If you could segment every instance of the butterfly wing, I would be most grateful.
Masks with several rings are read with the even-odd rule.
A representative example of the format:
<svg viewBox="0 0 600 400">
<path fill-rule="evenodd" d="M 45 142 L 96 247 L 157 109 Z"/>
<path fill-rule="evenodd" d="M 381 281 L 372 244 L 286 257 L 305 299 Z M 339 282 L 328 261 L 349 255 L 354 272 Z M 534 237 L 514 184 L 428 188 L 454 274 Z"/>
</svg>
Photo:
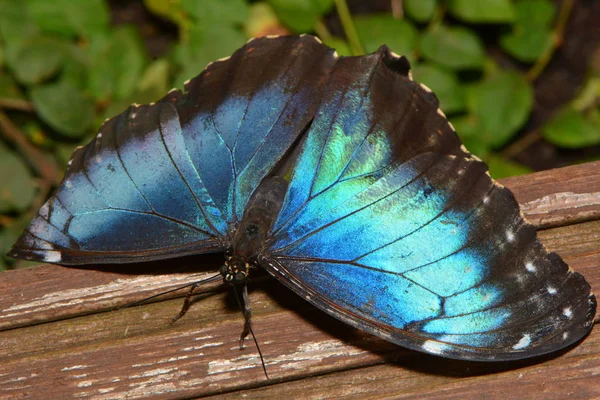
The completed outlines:
<svg viewBox="0 0 600 400">
<path fill-rule="evenodd" d="M 512 193 L 490 179 L 485 165 L 466 151 L 438 107 L 438 101 L 428 88 L 410 81 L 407 61 L 382 48 L 374 55 L 341 59 L 332 71 L 327 90 L 292 171 L 289 189 L 261 262 L 272 275 L 318 307 L 349 324 L 406 347 L 448 357 L 475 360 L 501 360 L 523 358 L 554 351 L 578 340 L 590 330 L 596 302 L 584 277 L 572 271 L 556 254 L 547 252 L 536 237 L 535 229 L 524 221 Z"/>
<path fill-rule="evenodd" d="M 228 246 L 231 233 L 241 216 L 249 197 L 263 178 L 279 161 L 302 132 L 312 117 L 328 72 L 335 61 L 333 50 L 321 45 L 311 36 L 252 40 L 229 58 L 209 65 L 201 75 L 186 83 L 186 94 L 174 90 L 155 104 L 131 107 L 120 115 L 106 122 L 92 142 L 75 152 L 63 181 L 57 191 L 42 208 L 9 254 L 14 257 L 66 264 L 134 262 L 225 250 Z"/>
</svg>

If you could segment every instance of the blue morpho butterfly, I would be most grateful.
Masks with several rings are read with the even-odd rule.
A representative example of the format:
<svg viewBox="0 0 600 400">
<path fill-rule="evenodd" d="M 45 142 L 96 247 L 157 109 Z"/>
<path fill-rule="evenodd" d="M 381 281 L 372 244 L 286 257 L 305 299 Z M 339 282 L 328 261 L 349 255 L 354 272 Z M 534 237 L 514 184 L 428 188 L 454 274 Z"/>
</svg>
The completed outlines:
<svg viewBox="0 0 600 400">
<path fill-rule="evenodd" d="M 411 80 L 408 61 L 383 47 L 371 55 L 343 58 L 311 36 L 253 39 L 229 58 L 210 64 L 199 76 L 186 83 L 184 93 L 175 89 L 155 104 L 129 107 L 125 112 L 107 121 L 90 144 L 75 151 L 62 184 L 40 211 L 11 251 L 10 256 L 62 264 L 123 263 L 162 259 L 200 253 L 227 252 L 221 273 L 226 281 L 245 288 L 246 277 L 259 266 L 313 305 L 353 326 L 410 349 L 458 359 L 477 360 L 505 360 L 525 358 L 555 351 L 578 341 L 591 329 L 596 303 L 587 281 L 541 244 L 534 228 L 525 221 L 511 192 L 492 180 L 484 163 L 467 152 L 438 106 L 438 99 L 428 88 Z"/>
</svg>

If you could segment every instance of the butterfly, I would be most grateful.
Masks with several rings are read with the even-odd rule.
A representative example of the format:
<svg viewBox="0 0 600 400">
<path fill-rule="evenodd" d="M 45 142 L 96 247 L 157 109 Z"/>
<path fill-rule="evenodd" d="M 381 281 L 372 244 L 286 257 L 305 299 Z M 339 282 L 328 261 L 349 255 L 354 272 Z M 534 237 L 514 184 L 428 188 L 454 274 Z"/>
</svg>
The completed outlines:
<svg viewBox="0 0 600 400">
<path fill-rule="evenodd" d="M 587 281 L 541 244 L 533 227 L 525 221 L 511 192 L 490 178 L 486 165 L 464 148 L 431 90 L 411 79 L 409 61 L 384 47 L 366 56 L 340 57 L 312 35 L 255 38 L 227 58 L 210 64 L 199 76 L 185 83 L 185 91 L 173 90 L 155 104 L 130 106 L 125 112 L 105 122 L 92 142 L 74 152 L 60 187 L 43 206 L 8 255 L 15 257 L 68 265 L 151 261 L 193 254 L 221 252 L 227 254 L 220 274 L 225 281 L 244 289 L 252 271 L 260 267 L 310 303 L 348 324 L 407 348 L 450 358 L 473 360 L 514 360 L 552 352 L 577 342 L 590 331 L 597 304 Z"/>
</svg>

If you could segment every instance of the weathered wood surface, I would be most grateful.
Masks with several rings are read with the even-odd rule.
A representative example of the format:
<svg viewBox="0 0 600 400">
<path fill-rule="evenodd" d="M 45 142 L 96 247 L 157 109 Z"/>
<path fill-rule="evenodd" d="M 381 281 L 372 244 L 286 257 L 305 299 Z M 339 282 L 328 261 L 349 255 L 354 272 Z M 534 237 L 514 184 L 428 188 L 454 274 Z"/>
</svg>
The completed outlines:
<svg viewBox="0 0 600 400">
<path fill-rule="evenodd" d="M 206 396 L 260 398 L 280 397 L 297 398 L 351 397 L 360 398 L 550 398 L 592 398 L 600 396 L 600 334 L 597 327 L 583 343 L 563 353 L 538 359 L 507 363 L 475 363 L 447 360 L 406 350 L 350 328 L 317 310 L 267 276 L 252 281 L 251 299 L 254 329 L 264 355 L 271 380 L 266 380 L 254 344 L 249 339 L 242 351 L 237 344 L 243 320 L 231 295 L 225 290 L 195 303 L 186 316 L 171 326 L 170 322 L 180 309 L 182 293 L 172 293 L 153 303 L 114 311 L 110 310 L 163 291 L 213 275 L 221 257 L 189 257 L 184 259 L 136 265 L 76 269 L 47 265 L 27 270 L 13 271 L 0 274 L 0 398 L 87 398 L 100 399 L 145 398 L 168 399 Z M 540 236 L 546 246 L 562 255 L 572 268 L 584 274 L 597 292 L 600 287 L 600 162 L 503 180 L 504 184 L 513 189 L 527 216 L 536 224 L 552 228 L 541 231 Z"/>
</svg>

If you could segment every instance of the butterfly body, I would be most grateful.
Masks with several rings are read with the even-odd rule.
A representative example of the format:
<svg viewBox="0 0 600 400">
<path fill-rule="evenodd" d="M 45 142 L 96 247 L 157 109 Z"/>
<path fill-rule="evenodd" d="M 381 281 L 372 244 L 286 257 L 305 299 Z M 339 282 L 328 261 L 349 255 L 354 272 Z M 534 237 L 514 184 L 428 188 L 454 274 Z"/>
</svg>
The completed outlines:
<svg viewBox="0 0 600 400">
<path fill-rule="evenodd" d="M 432 91 L 410 79 L 408 61 L 383 47 L 373 54 L 359 57 L 342 57 L 310 36 L 254 39 L 227 59 L 214 63 L 187 84 L 185 94 L 175 90 L 153 105 L 134 106 L 104 124 L 93 142 L 75 152 L 62 184 L 41 210 L 11 251 L 13 256 L 63 264 L 140 262 L 200 253 L 227 252 L 221 272 L 226 282 L 243 284 L 253 268 L 261 267 L 289 288 L 319 308 L 349 324 L 408 348 L 452 358 L 487 361 L 526 358 L 554 351 L 579 341 L 591 328 L 596 302 L 584 277 L 570 270 L 558 255 L 548 252 L 537 238 L 534 228 L 524 220 L 512 193 L 491 179 L 484 164 L 466 150 L 442 112 Z"/>
</svg>

